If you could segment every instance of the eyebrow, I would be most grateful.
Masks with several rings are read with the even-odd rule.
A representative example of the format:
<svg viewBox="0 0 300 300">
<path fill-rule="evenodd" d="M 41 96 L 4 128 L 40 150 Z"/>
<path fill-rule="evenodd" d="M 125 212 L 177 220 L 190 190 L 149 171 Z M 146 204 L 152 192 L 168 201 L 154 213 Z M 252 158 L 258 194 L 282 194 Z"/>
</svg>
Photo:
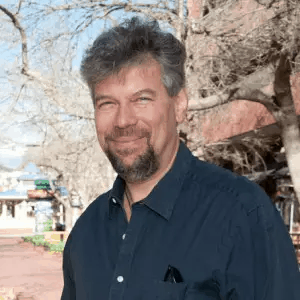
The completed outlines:
<svg viewBox="0 0 300 300">
<path fill-rule="evenodd" d="M 135 97 L 141 95 L 145 93 L 151 94 L 154 97 L 158 94 L 153 90 L 149 88 L 145 88 L 147 89 L 143 89 L 138 91 L 134 93 L 131 97 Z M 95 102 L 102 101 L 100 100 L 107 99 L 114 99 L 114 97 L 111 97 L 113 96 L 102 94 L 104 95 L 99 95 L 95 97 Z"/>
<path fill-rule="evenodd" d="M 107 95 L 103 94 L 105 95 L 99 95 L 95 97 L 95 102 L 97 102 L 104 99 L 114 99 L 114 97 Z"/>
<path fill-rule="evenodd" d="M 138 91 L 132 95 L 134 96 L 138 96 L 142 94 L 146 93 L 150 94 L 155 97 L 157 93 L 153 90 L 149 88 L 145 88 L 147 89 L 143 89 L 139 91 Z"/>
</svg>

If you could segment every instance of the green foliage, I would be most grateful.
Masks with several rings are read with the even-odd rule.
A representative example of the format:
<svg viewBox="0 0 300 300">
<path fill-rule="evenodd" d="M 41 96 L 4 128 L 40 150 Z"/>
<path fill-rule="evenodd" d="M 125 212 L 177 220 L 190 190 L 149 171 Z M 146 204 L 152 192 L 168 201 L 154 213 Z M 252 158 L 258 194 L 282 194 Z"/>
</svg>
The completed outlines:
<svg viewBox="0 0 300 300">
<path fill-rule="evenodd" d="M 30 236 L 26 236 L 24 237 L 23 238 L 24 242 L 31 242 L 32 241 L 32 237 Z"/>
<path fill-rule="evenodd" d="M 65 244 L 63 241 L 61 241 L 57 244 L 49 244 L 49 251 L 58 252 L 63 252 L 63 251 Z"/>
<path fill-rule="evenodd" d="M 43 222 L 44 227 L 43 232 L 47 232 L 52 231 L 52 227 L 53 221 L 51 218 L 50 220 L 48 220 L 45 222 Z"/>
<path fill-rule="evenodd" d="M 42 235 L 37 235 L 33 236 L 27 236 L 23 237 L 24 242 L 29 242 L 36 246 L 41 246 L 45 247 L 46 250 L 53 252 L 63 252 L 64 247 L 65 245 L 64 241 L 61 241 L 57 244 L 52 244 L 44 240 L 44 236 Z"/>
</svg>

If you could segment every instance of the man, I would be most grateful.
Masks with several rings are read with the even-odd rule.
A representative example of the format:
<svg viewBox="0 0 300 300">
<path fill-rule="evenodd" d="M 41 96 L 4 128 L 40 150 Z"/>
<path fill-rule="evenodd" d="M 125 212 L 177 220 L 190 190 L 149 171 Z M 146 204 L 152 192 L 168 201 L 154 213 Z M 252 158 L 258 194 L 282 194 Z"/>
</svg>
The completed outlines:
<svg viewBox="0 0 300 300">
<path fill-rule="evenodd" d="M 198 160 L 179 139 L 176 126 L 184 120 L 188 106 L 185 85 L 184 64 L 186 55 L 183 45 L 171 34 L 160 31 L 157 21 L 144 22 L 137 18 L 133 18 L 99 36 L 84 57 L 81 68 L 82 74 L 90 89 L 94 104 L 97 136 L 100 144 L 118 175 L 111 190 L 97 198 L 79 218 L 66 243 L 63 259 L 64 287 L 61 300 L 85 300 L 89 299 L 118 300 L 190 299 L 291 300 L 300 299 L 300 278 L 293 246 L 279 214 L 261 188 L 244 178 L 205 162 Z"/>
</svg>

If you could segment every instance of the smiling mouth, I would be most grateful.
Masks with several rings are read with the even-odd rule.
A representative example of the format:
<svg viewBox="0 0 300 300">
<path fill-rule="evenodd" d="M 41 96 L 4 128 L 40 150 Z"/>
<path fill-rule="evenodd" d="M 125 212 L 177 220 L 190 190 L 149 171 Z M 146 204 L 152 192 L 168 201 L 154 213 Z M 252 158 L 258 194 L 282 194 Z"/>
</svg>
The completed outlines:
<svg viewBox="0 0 300 300">
<path fill-rule="evenodd" d="M 135 139 L 131 138 L 130 139 L 128 138 L 123 138 L 111 140 L 114 142 L 117 143 L 127 143 L 134 142 L 143 138 L 140 137 L 138 138 L 133 138 Z"/>
<path fill-rule="evenodd" d="M 113 140 L 111 141 L 114 146 L 114 147 L 119 148 L 133 148 L 131 147 L 135 148 L 142 145 L 142 138 L 128 139 L 128 138 L 126 139 L 121 139 Z"/>
</svg>

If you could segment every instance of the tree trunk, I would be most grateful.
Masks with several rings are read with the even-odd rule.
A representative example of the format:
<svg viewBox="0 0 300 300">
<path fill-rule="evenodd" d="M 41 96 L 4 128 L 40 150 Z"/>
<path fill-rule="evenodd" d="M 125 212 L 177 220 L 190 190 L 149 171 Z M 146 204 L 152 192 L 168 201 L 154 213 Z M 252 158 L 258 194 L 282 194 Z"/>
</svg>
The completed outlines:
<svg viewBox="0 0 300 300">
<path fill-rule="evenodd" d="M 72 225 L 73 207 L 71 206 L 71 202 L 69 198 L 63 198 L 58 194 L 60 193 L 55 192 L 53 196 L 55 197 L 58 202 L 64 206 L 65 212 L 65 230 L 69 232 L 70 232 L 73 226 Z M 52 189 L 54 189 L 53 186 L 52 184 Z"/>
<path fill-rule="evenodd" d="M 279 121 L 282 139 L 286 154 L 287 161 L 294 189 L 298 203 L 300 204 L 300 131 L 298 122 L 291 90 L 290 80 L 291 68 L 287 53 L 281 55 L 278 67 L 277 68 L 275 74 L 274 88 L 277 102 L 280 107 L 281 113 Z"/>
<path fill-rule="evenodd" d="M 182 0 L 177 0 L 177 8 L 178 22 L 176 30 L 176 36 L 181 42 L 182 40 L 184 29 L 184 1 Z"/>
<path fill-rule="evenodd" d="M 283 124 L 282 131 L 282 139 L 286 154 L 286 157 L 290 173 L 294 188 L 295 193 L 297 197 L 298 202 L 300 205 L 300 133 L 298 124 L 297 119 L 292 121 L 296 122 L 293 124 Z M 291 115 L 289 119 L 294 119 Z M 290 121 L 286 123 L 291 123 L 292 120 L 288 120 Z"/>
<path fill-rule="evenodd" d="M 69 204 L 67 200 L 64 206 L 65 208 L 65 230 L 69 232 L 71 231 L 73 226 L 72 225 L 73 208 L 71 207 L 70 202 Z"/>
</svg>

